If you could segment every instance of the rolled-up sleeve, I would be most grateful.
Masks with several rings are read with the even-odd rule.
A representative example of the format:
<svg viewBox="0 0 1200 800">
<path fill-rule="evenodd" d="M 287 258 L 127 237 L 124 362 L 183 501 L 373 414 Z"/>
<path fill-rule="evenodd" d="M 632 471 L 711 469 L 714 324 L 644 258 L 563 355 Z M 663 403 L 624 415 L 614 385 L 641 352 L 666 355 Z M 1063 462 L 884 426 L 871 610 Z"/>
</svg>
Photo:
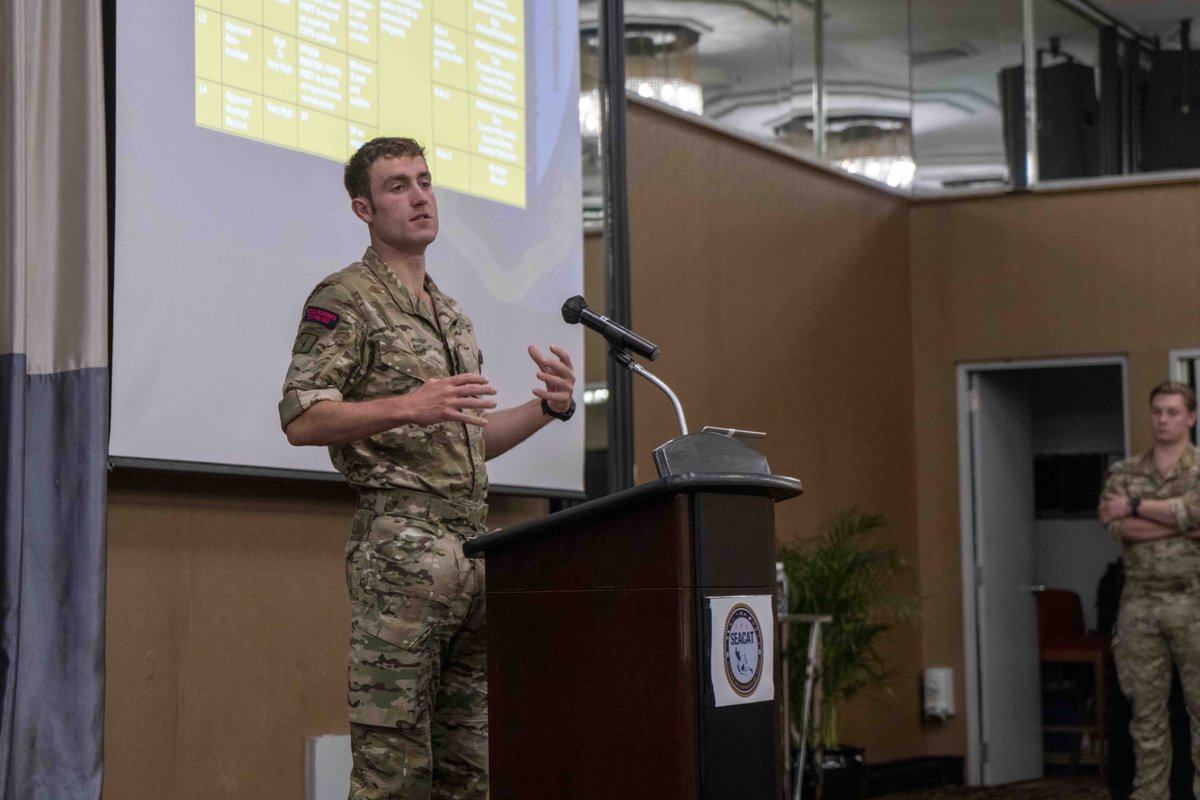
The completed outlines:
<svg viewBox="0 0 1200 800">
<path fill-rule="evenodd" d="M 279 412 L 282 429 L 286 430 L 287 426 L 314 404 L 323 400 L 341 401 L 343 397 L 342 393 L 336 389 L 323 389 L 303 390 L 295 389 L 286 392 L 279 404 Z"/>
<path fill-rule="evenodd" d="M 1124 462 L 1117 462 L 1111 466 L 1106 473 L 1104 482 L 1099 499 L 1100 503 L 1109 496 L 1128 496 L 1127 480 L 1124 470 Z M 1121 533 L 1122 519 L 1117 519 L 1108 523 L 1104 526 L 1112 538 L 1118 542 L 1122 541 Z"/>
<path fill-rule="evenodd" d="M 316 403 L 324 400 L 342 401 L 350 387 L 360 379 L 364 361 L 365 333 L 359 310 L 354 300 L 343 287 L 334 282 L 326 281 L 319 285 L 309 297 L 303 310 L 283 388 L 283 395 L 278 408 L 282 428 L 286 430 L 289 424 Z"/>
<path fill-rule="evenodd" d="M 1167 504 L 1175 519 L 1176 529 L 1182 532 L 1191 531 L 1200 528 L 1200 486 L 1180 496 L 1168 499 Z"/>
</svg>

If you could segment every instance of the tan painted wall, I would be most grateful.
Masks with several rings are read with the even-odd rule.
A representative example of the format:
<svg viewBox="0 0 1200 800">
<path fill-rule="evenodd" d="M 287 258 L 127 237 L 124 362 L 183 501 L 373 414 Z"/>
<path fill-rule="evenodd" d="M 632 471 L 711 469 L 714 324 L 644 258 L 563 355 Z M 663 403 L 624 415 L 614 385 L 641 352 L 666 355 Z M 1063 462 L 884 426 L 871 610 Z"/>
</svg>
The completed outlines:
<svg viewBox="0 0 1200 800">
<path fill-rule="evenodd" d="M 765 450 L 774 472 L 802 479 L 806 494 L 777 507 L 778 538 L 783 541 L 810 536 L 834 510 L 853 505 L 886 515 L 893 540 L 911 552 L 916 548 L 908 205 L 907 201 L 638 105 L 630 105 L 628 153 L 634 327 L 661 347 L 661 357 L 651 368 L 679 394 L 692 430 L 708 424 L 766 431 Z M 869 746 L 869 758 L 878 762 L 925 753 L 914 688 L 919 668 L 917 638 L 909 629 L 888 637 L 884 650 L 897 677 L 898 701 L 871 697 L 845 713 L 844 740 Z M 656 476 L 648 453 L 679 432 L 670 403 L 656 388 L 636 380 L 634 422 L 639 482 Z M 885 733 L 878 724 L 880 713 L 890 720 Z M 915 591 L 917 574 L 908 575 L 907 587 Z"/>
<path fill-rule="evenodd" d="M 110 483 L 106 653 L 105 798 L 112 800 L 242 800 L 304 797 L 304 739 L 316 735 L 348 732 L 344 688 L 349 609 L 343 577 L 343 549 L 354 508 L 353 492 L 339 484 L 237 478 L 118 473 Z M 492 497 L 491 525 L 505 525 L 545 514 L 545 500 Z"/>
<path fill-rule="evenodd" d="M 1200 184 L 1185 184 L 921 203 L 912 208 L 912 291 L 919 558 L 924 615 L 921 655 L 924 663 L 956 667 L 959 709 L 963 709 L 963 647 L 955 377 L 958 363 L 992 360 L 1117 354 L 1128 357 L 1131 437 L 1135 451 L 1150 446 L 1143 412 L 1150 387 L 1168 377 L 1168 353 L 1172 348 L 1200 347 Z M 961 713 L 948 727 L 929 732 L 930 752 L 964 753 L 966 738 Z"/>
</svg>

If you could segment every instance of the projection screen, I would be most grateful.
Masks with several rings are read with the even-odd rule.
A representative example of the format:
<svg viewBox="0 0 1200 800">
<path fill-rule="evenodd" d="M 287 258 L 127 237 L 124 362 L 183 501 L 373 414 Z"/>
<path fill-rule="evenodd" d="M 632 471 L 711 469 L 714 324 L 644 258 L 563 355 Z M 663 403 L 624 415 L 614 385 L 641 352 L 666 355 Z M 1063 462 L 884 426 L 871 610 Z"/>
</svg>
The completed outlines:
<svg viewBox="0 0 1200 800">
<path fill-rule="evenodd" d="M 471 315 L 501 407 L 525 401 L 537 380 L 526 345 L 562 344 L 583 375 L 582 330 L 561 322 L 561 302 L 583 290 L 576 4 L 532 0 L 123 0 L 117 4 L 116 89 L 115 253 L 111 455 L 117 463 L 332 473 L 324 448 L 291 448 L 280 430 L 276 404 L 306 296 L 318 280 L 360 258 L 368 243 L 366 227 L 352 215 L 341 180 L 341 164 L 358 144 L 377 135 L 414 136 L 426 146 L 439 202 L 441 233 L 428 252 L 428 272 Z M 493 485 L 555 493 L 582 490 L 583 414 L 556 424 L 488 465 Z"/>
</svg>

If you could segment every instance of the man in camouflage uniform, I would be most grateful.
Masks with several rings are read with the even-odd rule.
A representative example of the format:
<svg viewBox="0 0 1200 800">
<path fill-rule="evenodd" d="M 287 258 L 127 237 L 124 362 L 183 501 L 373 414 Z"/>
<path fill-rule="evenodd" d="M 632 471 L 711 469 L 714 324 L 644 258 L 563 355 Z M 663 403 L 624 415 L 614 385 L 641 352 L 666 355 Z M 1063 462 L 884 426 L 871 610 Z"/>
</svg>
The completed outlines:
<svg viewBox="0 0 1200 800">
<path fill-rule="evenodd" d="M 1133 708 L 1130 729 L 1136 760 L 1136 772 L 1131 800 L 1170 800 L 1169 779 L 1172 752 L 1167 707 L 1173 661 L 1179 671 L 1191 720 L 1193 763 L 1197 771 L 1193 791 L 1200 799 L 1200 540 L 1200 461 L 1189 437 L 1196 420 L 1196 398 L 1191 389 L 1183 384 L 1166 382 L 1155 387 L 1150 396 L 1150 425 L 1154 446 L 1147 453 L 1116 463 L 1107 474 L 1099 509 L 1100 519 L 1122 543 L 1125 579 L 1113 647 L 1120 683 Z"/>
<path fill-rule="evenodd" d="M 493 413 L 495 390 L 481 373 L 482 359 L 471 323 L 456 302 L 440 291 L 425 271 L 425 252 L 438 230 L 437 206 L 422 148 L 413 140 L 388 138 L 368 142 L 346 163 L 345 180 L 354 213 L 367 224 L 371 245 L 361 260 L 323 280 L 310 295 L 301 319 L 279 407 L 282 425 L 292 445 L 328 445 L 333 464 L 360 493 L 347 550 L 347 580 L 352 606 L 349 689 L 353 766 L 350 797 L 354 800 L 444 798 L 477 800 L 487 794 L 486 665 L 482 565 L 463 557 L 462 542 L 485 529 L 487 478 L 484 462 L 519 443 L 553 419 L 567 419 L 574 410 L 572 364 L 564 350 L 551 346 L 552 358 L 530 346 L 541 383 L 528 403 Z"/>
</svg>

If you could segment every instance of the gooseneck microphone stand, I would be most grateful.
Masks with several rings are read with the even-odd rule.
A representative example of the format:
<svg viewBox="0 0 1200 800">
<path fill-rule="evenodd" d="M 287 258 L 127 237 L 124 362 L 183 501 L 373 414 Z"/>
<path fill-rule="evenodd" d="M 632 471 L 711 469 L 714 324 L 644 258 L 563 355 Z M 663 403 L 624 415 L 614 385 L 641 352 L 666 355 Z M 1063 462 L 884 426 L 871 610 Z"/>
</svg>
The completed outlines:
<svg viewBox="0 0 1200 800">
<path fill-rule="evenodd" d="M 609 355 L 617 363 L 652 383 L 669 398 L 675 411 L 680 430 L 680 435 L 661 445 L 651 453 L 660 478 L 676 475 L 700 473 L 717 474 L 771 474 L 764 455 L 728 435 L 712 432 L 689 433 L 681 403 L 673 390 L 664 382 L 636 361 L 627 350 L 614 344 L 610 347 Z"/>
<path fill-rule="evenodd" d="M 646 379 L 667 395 L 674 408 L 681 431 L 681 435 L 687 435 L 689 431 L 681 404 L 675 392 L 663 381 L 633 359 L 632 355 L 628 351 L 614 346 L 609 349 L 609 356 L 618 363 L 624 366 L 632 372 Z"/>
</svg>

